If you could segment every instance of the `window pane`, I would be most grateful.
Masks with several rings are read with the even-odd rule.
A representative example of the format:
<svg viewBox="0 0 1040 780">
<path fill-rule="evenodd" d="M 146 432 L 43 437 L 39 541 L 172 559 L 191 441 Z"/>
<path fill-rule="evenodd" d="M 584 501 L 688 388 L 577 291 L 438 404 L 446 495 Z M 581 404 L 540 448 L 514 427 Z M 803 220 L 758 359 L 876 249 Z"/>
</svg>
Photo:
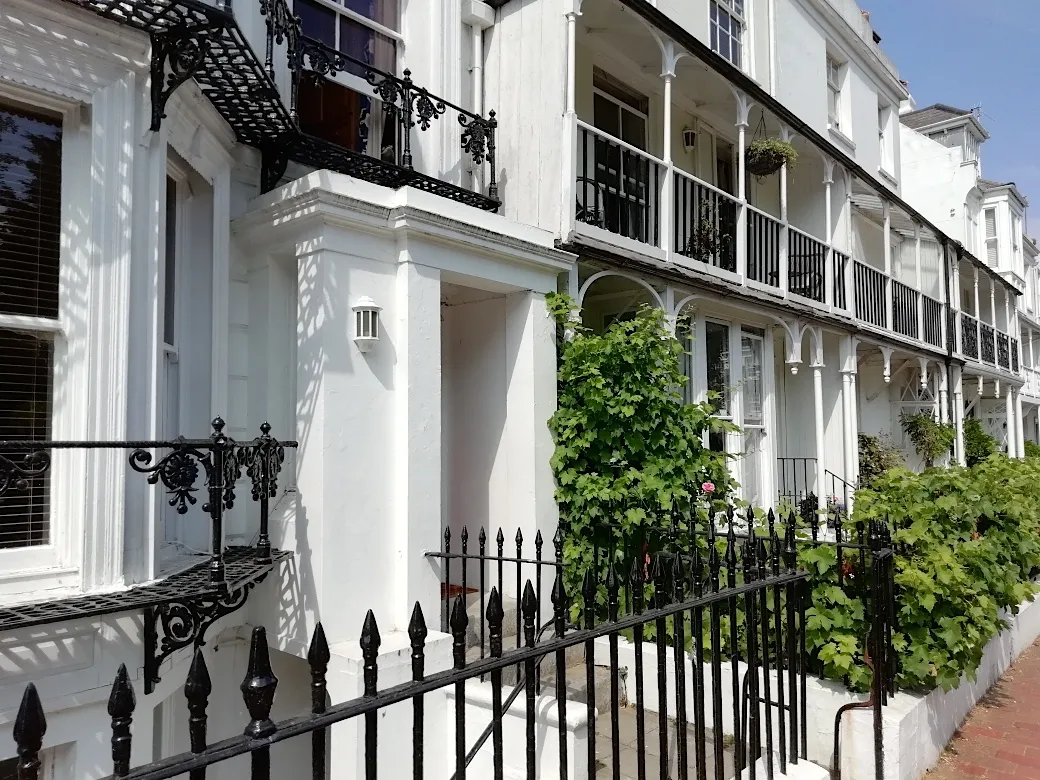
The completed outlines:
<svg viewBox="0 0 1040 780">
<path fill-rule="evenodd" d="M 594 94 L 594 116 L 593 123 L 595 127 L 614 137 L 620 137 L 621 132 L 620 107 L 614 102 L 602 95 Z"/>
<path fill-rule="evenodd" d="M 44 441 L 51 438 L 52 381 L 53 353 L 51 340 L 26 333 L 0 330 L 0 439 Z M 25 486 L 9 488 L 0 504 L 0 549 L 41 545 L 49 543 L 49 477 L 45 475 L 27 478 Z M 24 453 L 0 452 L 0 456 L 23 463 Z"/>
<path fill-rule="evenodd" d="M 345 7 L 358 13 L 376 22 L 385 27 L 398 31 L 400 27 L 399 14 L 399 0 L 344 0 Z"/>
<path fill-rule="evenodd" d="M 330 47 L 335 48 L 336 23 L 337 13 L 333 10 L 310 0 L 294 0 L 294 11 L 301 19 L 303 34 L 319 41 Z"/>
<path fill-rule="evenodd" d="M 645 118 L 627 110 L 621 109 L 621 118 L 622 128 L 621 139 L 627 143 L 632 145 L 640 149 L 646 149 L 645 141 L 646 137 L 645 122 Z"/>
<path fill-rule="evenodd" d="M 58 282 L 60 251 L 61 196 L 61 120 L 10 107 L 0 106 L 0 313 L 56 318 L 58 313 Z"/>
<path fill-rule="evenodd" d="M 717 323 L 706 322 L 706 331 L 707 378 L 708 392 L 719 395 L 712 403 L 716 404 L 721 415 L 729 415 L 728 396 L 728 390 L 730 383 L 729 356 L 729 326 Z"/>
<path fill-rule="evenodd" d="M 396 41 L 344 16 L 340 16 L 340 41 L 339 50 L 359 60 L 386 72 L 396 73 Z M 364 71 L 358 67 L 356 75 L 364 78 Z"/>
<path fill-rule="evenodd" d="M 744 424 L 760 425 L 763 420 L 763 388 L 762 343 L 761 339 L 743 336 L 742 341 L 743 373 Z"/>
</svg>

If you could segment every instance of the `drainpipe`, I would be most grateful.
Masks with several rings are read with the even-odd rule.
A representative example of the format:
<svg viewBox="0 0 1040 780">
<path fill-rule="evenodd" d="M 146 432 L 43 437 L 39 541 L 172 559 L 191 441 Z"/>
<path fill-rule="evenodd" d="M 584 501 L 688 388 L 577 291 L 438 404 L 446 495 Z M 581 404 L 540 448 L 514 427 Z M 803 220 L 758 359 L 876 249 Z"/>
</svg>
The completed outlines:
<svg viewBox="0 0 1040 780">
<path fill-rule="evenodd" d="M 483 31 L 494 24 L 495 10 L 489 5 L 479 0 L 464 0 L 462 18 L 463 22 L 470 26 L 472 55 L 471 65 L 472 95 L 472 112 L 478 116 L 484 116 L 484 77 L 483 54 Z M 472 180 L 472 189 L 477 192 L 482 192 L 482 171 L 480 166 L 474 165 L 471 172 Z"/>
</svg>

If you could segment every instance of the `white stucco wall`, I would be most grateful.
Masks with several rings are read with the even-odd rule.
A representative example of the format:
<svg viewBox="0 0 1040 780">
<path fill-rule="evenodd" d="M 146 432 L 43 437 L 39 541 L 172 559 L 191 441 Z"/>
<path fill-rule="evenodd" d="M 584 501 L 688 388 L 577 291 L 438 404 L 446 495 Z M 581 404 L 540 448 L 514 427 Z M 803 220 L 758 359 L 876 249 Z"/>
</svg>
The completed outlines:
<svg viewBox="0 0 1040 780">
<path fill-rule="evenodd" d="M 903 127 L 900 136 L 900 145 L 902 150 L 903 194 L 906 201 L 931 221 L 949 237 L 962 242 L 966 241 L 966 225 L 965 202 L 976 181 L 978 168 L 973 164 L 963 165 L 961 149 L 946 147 L 909 128 Z"/>
</svg>

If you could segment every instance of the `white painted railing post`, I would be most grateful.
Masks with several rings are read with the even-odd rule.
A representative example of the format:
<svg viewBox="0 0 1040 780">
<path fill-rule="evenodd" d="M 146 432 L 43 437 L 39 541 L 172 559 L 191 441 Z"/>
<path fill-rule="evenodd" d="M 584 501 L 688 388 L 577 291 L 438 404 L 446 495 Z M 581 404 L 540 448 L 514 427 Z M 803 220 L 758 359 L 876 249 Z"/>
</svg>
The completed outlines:
<svg viewBox="0 0 1040 780">
<path fill-rule="evenodd" d="M 891 239 L 891 206 L 888 201 L 883 201 L 884 225 L 883 229 L 885 278 L 885 286 L 886 328 L 894 331 L 893 308 L 892 262 Z"/>
<path fill-rule="evenodd" d="M 833 180 L 834 161 L 827 157 L 823 156 L 825 195 L 825 237 L 826 245 L 824 275 L 825 282 L 824 289 L 824 302 L 833 308 L 836 304 L 835 288 L 836 276 L 833 265 L 833 248 L 832 205 L 831 200 Z"/>
</svg>

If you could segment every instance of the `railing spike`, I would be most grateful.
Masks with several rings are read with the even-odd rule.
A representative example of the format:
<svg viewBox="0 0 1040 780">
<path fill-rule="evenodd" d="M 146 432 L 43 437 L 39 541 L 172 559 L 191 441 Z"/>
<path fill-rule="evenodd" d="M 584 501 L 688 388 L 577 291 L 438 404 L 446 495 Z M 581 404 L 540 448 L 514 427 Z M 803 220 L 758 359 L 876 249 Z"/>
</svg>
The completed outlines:
<svg viewBox="0 0 1040 780">
<path fill-rule="evenodd" d="M 207 710 L 209 697 L 212 691 L 212 683 L 201 647 L 197 648 L 189 670 L 184 688 L 185 695 L 189 712 L 189 721 L 188 725 L 191 752 L 197 754 L 203 752 L 207 746 Z"/>
<path fill-rule="evenodd" d="M 525 642 L 528 647 L 534 647 L 535 631 L 535 619 L 538 609 L 538 601 L 533 584 L 529 578 L 524 588 L 521 604 L 523 618 Z"/>
<path fill-rule="evenodd" d="M 275 731 L 275 724 L 271 721 L 270 716 L 278 680 L 272 671 L 265 627 L 257 626 L 252 630 L 249 658 L 246 675 L 240 687 L 251 719 L 244 731 L 245 735 L 254 738 L 266 737 Z"/>
<path fill-rule="evenodd" d="M 478 537 L 478 543 L 482 550 L 486 543 L 487 537 L 485 530 L 482 525 L 479 530 Z"/>
<path fill-rule="evenodd" d="M 465 656 L 466 633 L 468 622 L 468 617 L 465 607 L 463 596 L 459 595 L 454 599 L 449 624 L 453 640 L 453 658 L 455 669 L 464 669 L 466 661 Z"/>
<path fill-rule="evenodd" d="M 131 730 L 132 716 L 136 706 L 136 697 L 125 664 L 120 665 L 111 689 L 107 710 L 111 720 L 112 737 L 111 741 L 113 765 L 113 776 L 122 777 L 129 773 L 131 746 Z"/>
<path fill-rule="evenodd" d="M 18 760 L 17 769 L 18 780 L 37 780 L 41 764 L 39 754 L 47 727 L 46 717 L 35 685 L 30 681 L 24 691 L 13 728 L 13 736 L 16 744 Z"/>
<path fill-rule="evenodd" d="M 327 667 L 331 659 L 331 655 L 325 632 L 322 623 L 318 622 L 314 630 L 309 647 L 307 657 L 308 662 L 312 668 L 319 667 Z"/>
<path fill-rule="evenodd" d="M 504 543 L 505 539 L 503 529 L 500 527 L 497 532 L 496 541 L 500 548 Z"/>
</svg>

